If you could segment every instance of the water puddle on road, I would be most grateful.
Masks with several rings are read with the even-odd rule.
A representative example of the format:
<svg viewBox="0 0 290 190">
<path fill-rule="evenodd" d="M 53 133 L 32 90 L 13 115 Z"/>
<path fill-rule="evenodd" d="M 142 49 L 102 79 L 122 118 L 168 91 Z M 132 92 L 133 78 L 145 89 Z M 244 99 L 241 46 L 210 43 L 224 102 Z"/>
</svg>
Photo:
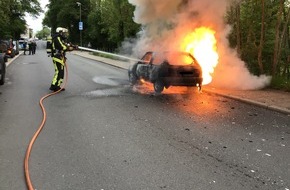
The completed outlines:
<svg viewBox="0 0 290 190">
<path fill-rule="evenodd" d="M 20 62 L 22 63 L 18 63 L 16 64 L 27 65 L 34 64 L 38 64 L 38 62 Z"/>
<path fill-rule="evenodd" d="M 128 85 L 130 81 L 118 78 L 115 78 L 111 76 L 97 76 L 99 77 L 94 77 L 92 80 L 96 83 L 106 85 L 113 86 Z"/>
<path fill-rule="evenodd" d="M 128 94 L 127 92 L 126 94 L 124 88 L 111 88 L 109 89 L 100 89 L 88 92 L 82 93 L 81 95 L 91 98 L 98 97 L 105 97 L 118 96 L 122 96 Z"/>
<path fill-rule="evenodd" d="M 97 76 L 99 77 L 95 77 L 92 79 L 95 83 L 108 86 L 108 87 L 103 88 L 101 89 L 97 89 L 89 92 L 85 92 L 80 95 L 82 95 L 90 98 L 99 97 L 100 97 L 121 96 L 130 94 L 128 92 L 129 83 L 128 80 L 121 79 L 119 78 L 115 78 L 111 76 Z"/>
<path fill-rule="evenodd" d="M 103 76 L 97 76 L 92 78 L 92 80 L 96 83 L 101 85 L 105 85 L 104 87 L 91 91 L 82 93 L 81 95 L 91 98 L 98 97 L 120 96 L 128 95 L 133 93 L 134 94 L 152 95 L 155 96 L 172 96 L 176 98 L 178 96 L 188 95 L 189 91 L 188 91 L 187 87 L 170 87 L 169 89 L 165 89 L 162 93 L 158 94 L 154 92 L 153 85 L 154 84 L 149 83 L 145 83 L 138 85 L 131 86 L 128 80 L 128 79 L 117 78 L 113 76 L 105 75 Z"/>
</svg>

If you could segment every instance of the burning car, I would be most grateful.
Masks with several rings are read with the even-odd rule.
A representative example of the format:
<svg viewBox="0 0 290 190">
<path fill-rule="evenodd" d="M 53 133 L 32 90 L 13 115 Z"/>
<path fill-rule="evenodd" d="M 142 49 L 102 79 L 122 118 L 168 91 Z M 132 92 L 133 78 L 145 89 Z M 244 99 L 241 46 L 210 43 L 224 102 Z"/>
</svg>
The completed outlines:
<svg viewBox="0 0 290 190">
<path fill-rule="evenodd" d="M 130 68 L 128 72 L 130 84 L 134 85 L 141 80 L 144 80 L 153 83 L 154 91 L 157 93 L 161 93 L 165 88 L 169 88 L 171 86 L 195 86 L 201 89 L 203 79 L 202 76 L 202 71 L 201 67 L 198 62 L 190 53 L 184 52 L 154 52 L 150 51 L 145 53 L 141 60 L 136 63 Z"/>
</svg>

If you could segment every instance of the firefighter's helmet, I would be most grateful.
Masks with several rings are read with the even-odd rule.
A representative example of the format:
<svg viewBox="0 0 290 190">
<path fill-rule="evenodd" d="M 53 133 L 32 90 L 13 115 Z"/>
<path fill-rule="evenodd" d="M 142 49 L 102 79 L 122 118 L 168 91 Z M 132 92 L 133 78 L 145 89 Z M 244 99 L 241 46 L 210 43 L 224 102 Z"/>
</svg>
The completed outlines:
<svg viewBox="0 0 290 190">
<path fill-rule="evenodd" d="M 56 30 L 57 33 L 64 32 L 62 33 L 67 33 L 69 31 L 65 28 L 61 27 L 57 27 Z"/>
<path fill-rule="evenodd" d="M 61 27 L 57 27 L 56 32 L 60 34 L 63 38 L 63 39 L 67 39 L 68 35 L 68 29 Z"/>
</svg>

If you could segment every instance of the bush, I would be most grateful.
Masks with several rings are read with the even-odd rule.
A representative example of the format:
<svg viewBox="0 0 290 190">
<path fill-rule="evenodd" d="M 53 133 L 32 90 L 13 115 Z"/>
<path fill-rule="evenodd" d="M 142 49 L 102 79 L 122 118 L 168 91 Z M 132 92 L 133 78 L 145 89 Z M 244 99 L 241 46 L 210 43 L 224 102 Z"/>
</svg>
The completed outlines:
<svg viewBox="0 0 290 190">
<path fill-rule="evenodd" d="M 273 76 L 270 86 L 271 88 L 280 90 L 284 90 L 288 92 L 290 92 L 290 79 L 289 79 L 285 77 L 279 76 L 275 76 L 274 78 Z"/>
</svg>

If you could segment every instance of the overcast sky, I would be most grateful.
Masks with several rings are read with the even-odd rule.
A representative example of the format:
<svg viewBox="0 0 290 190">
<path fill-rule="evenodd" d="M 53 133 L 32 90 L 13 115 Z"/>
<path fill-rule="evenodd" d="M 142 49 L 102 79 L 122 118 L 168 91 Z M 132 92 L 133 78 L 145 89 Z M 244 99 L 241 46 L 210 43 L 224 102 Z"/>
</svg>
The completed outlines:
<svg viewBox="0 0 290 190">
<path fill-rule="evenodd" d="M 39 17 L 38 18 L 34 18 L 30 16 L 27 15 L 25 18 L 27 23 L 29 27 L 33 29 L 34 34 L 38 31 L 42 30 L 42 21 L 44 17 L 44 13 L 41 13 Z M 45 11 L 45 6 L 48 4 L 49 0 L 37 0 L 39 1 L 41 6 L 44 11 Z"/>
</svg>

